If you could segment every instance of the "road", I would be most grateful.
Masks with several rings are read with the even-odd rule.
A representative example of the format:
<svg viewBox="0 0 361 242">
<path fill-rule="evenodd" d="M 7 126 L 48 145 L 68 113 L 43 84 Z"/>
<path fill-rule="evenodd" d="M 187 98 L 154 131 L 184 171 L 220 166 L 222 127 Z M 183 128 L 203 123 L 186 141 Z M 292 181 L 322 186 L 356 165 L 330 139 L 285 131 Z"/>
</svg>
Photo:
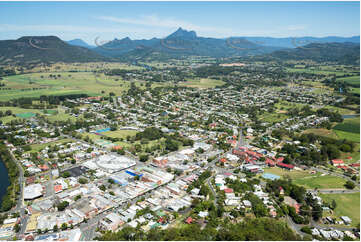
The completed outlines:
<svg viewBox="0 0 361 242">
<path fill-rule="evenodd" d="M 319 229 L 329 229 L 336 230 L 349 231 L 353 231 L 354 228 L 349 226 L 338 226 L 328 225 L 322 224 L 322 225 L 318 223 L 312 219 L 310 224 L 311 226 L 316 228 Z"/>
<path fill-rule="evenodd" d="M 345 176 L 344 174 L 337 172 L 332 171 L 334 172 L 332 172 L 319 167 L 313 167 L 312 169 L 319 172 L 328 174 L 339 177 L 343 178 L 350 181 L 354 182 L 349 176 Z M 360 184 L 359 183 L 355 183 L 357 187 L 360 187 Z"/>
<path fill-rule="evenodd" d="M 359 190 L 355 190 L 357 189 L 352 190 L 346 189 L 317 189 L 317 192 L 324 194 L 346 194 L 357 193 L 361 191 Z M 309 189 L 306 191 L 316 191 L 313 189 Z"/>
<path fill-rule="evenodd" d="M 214 177 L 212 176 L 208 178 L 207 181 L 208 186 L 209 186 L 214 197 L 214 200 L 213 201 L 215 206 L 217 206 L 217 195 L 215 191 L 211 182 L 211 179 Z"/>
<path fill-rule="evenodd" d="M 298 234 L 302 236 L 303 237 L 307 235 L 307 234 L 303 232 L 300 230 L 303 225 L 302 226 L 294 223 L 292 219 L 287 215 L 286 216 L 286 221 L 288 226 Z"/>
</svg>

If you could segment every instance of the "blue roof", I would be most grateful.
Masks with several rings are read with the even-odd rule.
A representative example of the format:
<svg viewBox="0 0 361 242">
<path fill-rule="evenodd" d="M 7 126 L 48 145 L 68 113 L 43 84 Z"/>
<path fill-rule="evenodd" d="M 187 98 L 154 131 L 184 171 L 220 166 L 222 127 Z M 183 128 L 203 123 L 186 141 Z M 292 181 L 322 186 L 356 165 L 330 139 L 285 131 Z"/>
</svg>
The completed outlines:
<svg viewBox="0 0 361 242">
<path fill-rule="evenodd" d="M 270 173 L 264 173 L 262 176 L 263 178 L 272 180 L 276 180 L 280 179 L 280 176 Z"/>
</svg>

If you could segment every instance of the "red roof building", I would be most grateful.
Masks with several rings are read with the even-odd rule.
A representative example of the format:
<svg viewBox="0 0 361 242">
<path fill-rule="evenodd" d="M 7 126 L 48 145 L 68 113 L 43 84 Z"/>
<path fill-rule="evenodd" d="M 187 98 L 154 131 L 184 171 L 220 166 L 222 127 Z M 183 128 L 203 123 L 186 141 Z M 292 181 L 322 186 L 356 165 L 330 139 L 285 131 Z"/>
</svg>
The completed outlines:
<svg viewBox="0 0 361 242">
<path fill-rule="evenodd" d="M 338 166 L 336 167 L 342 169 L 346 171 L 348 168 L 347 166 L 343 165 L 342 166 Z"/>
<path fill-rule="evenodd" d="M 284 158 L 285 157 L 279 157 L 278 159 L 277 157 L 277 162 L 283 162 Z"/>
<path fill-rule="evenodd" d="M 220 162 L 224 163 L 228 161 L 227 160 L 226 158 L 222 158 L 221 157 Z"/>
<path fill-rule="evenodd" d="M 266 165 L 271 166 L 275 166 L 276 164 L 276 162 L 268 158 L 266 158 L 265 163 Z"/>
<path fill-rule="evenodd" d="M 187 224 L 191 224 L 193 221 L 192 217 L 188 217 L 185 221 Z"/>
<path fill-rule="evenodd" d="M 233 193 L 233 189 L 231 188 L 227 188 L 223 190 L 225 191 L 223 192 L 228 193 Z"/>
<path fill-rule="evenodd" d="M 49 167 L 45 164 L 43 165 L 39 165 L 38 167 L 42 170 L 44 171 L 49 170 Z"/>
<path fill-rule="evenodd" d="M 344 162 L 342 159 L 334 159 L 331 161 L 334 166 L 338 166 L 345 163 Z"/>
<path fill-rule="evenodd" d="M 360 167 L 360 163 L 355 163 L 353 164 L 349 165 L 352 167 Z"/>
<path fill-rule="evenodd" d="M 280 186 L 279 189 L 280 195 L 284 195 L 284 191 L 283 187 Z"/>
<path fill-rule="evenodd" d="M 299 214 L 300 210 L 301 204 L 298 204 L 298 203 L 294 205 L 294 207 L 296 211 L 297 214 Z"/>
<path fill-rule="evenodd" d="M 294 168 L 295 166 L 290 164 L 286 164 L 281 162 L 277 162 L 277 166 L 281 168 L 289 169 L 290 170 Z"/>
<path fill-rule="evenodd" d="M 63 189 L 62 190 L 62 185 L 54 185 L 54 192 L 57 193 L 61 192 Z"/>
</svg>

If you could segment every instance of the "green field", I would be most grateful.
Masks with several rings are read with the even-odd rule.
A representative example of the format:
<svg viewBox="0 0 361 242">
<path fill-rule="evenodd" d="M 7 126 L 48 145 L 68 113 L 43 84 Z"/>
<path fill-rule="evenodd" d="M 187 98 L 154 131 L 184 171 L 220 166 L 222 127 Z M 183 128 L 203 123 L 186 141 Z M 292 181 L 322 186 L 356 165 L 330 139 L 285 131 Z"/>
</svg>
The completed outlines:
<svg viewBox="0 0 361 242">
<path fill-rule="evenodd" d="M 281 113 L 265 113 L 261 115 L 259 119 L 261 121 L 272 123 L 281 122 L 289 117 L 285 114 Z"/>
<path fill-rule="evenodd" d="M 35 117 L 36 115 L 35 113 L 31 112 L 23 112 L 25 113 L 20 113 L 16 114 L 17 117 L 25 119 Z"/>
<path fill-rule="evenodd" d="M 360 85 L 360 76 L 353 76 L 349 77 L 337 78 L 337 80 L 345 81 L 347 83 L 352 84 L 356 84 Z"/>
<path fill-rule="evenodd" d="M 296 170 L 288 171 L 288 170 L 277 167 L 273 167 L 271 168 L 264 168 L 264 172 L 267 173 L 271 173 L 277 175 L 281 177 L 288 176 L 292 179 L 296 179 L 312 176 L 310 177 L 316 176 L 306 171 L 300 171 Z"/>
<path fill-rule="evenodd" d="M 347 139 L 356 142 L 360 143 L 360 117 L 356 117 L 358 118 L 345 119 L 342 123 L 338 124 L 334 127 L 333 128 L 334 131 L 340 139 Z"/>
<path fill-rule="evenodd" d="M 189 80 L 181 83 L 178 85 L 183 86 L 195 88 L 213 88 L 217 86 L 221 86 L 225 84 L 223 81 L 219 80 L 204 78 L 200 78 L 202 79 L 195 79 Z"/>
<path fill-rule="evenodd" d="M 28 152 L 37 152 L 43 149 L 48 146 L 52 145 L 59 144 L 67 143 L 73 141 L 70 139 L 62 139 L 52 142 L 47 143 L 39 144 L 30 145 L 30 146 L 32 150 Z"/>
<path fill-rule="evenodd" d="M 360 193 L 352 193 L 350 194 L 320 194 L 321 198 L 325 201 L 331 203 L 333 199 L 334 200 L 336 201 L 337 206 L 334 212 L 334 215 L 339 219 L 340 216 L 347 216 L 352 219 L 352 225 L 355 226 L 359 223 L 360 223 Z"/>
<path fill-rule="evenodd" d="M 348 73 L 345 72 L 343 71 L 332 71 L 326 70 L 328 71 L 323 70 L 319 70 L 307 68 L 303 69 L 299 68 L 287 68 L 285 69 L 289 72 L 294 72 L 309 73 L 316 74 L 331 75 L 336 74 L 336 76 L 342 76 Z"/>
<path fill-rule="evenodd" d="M 49 72 L 47 73 L 35 73 L 5 77 L 3 81 L 7 88 L 12 88 L 9 90 L 0 90 L 0 101 L 6 101 L 12 99 L 24 97 L 39 97 L 42 95 L 55 95 L 78 94 L 82 93 L 87 94 L 90 96 L 100 96 L 109 95 L 110 91 L 118 95 L 129 89 L 130 85 L 130 81 L 124 81 L 117 77 L 111 77 L 100 74 L 95 75 L 91 72 L 59 72 L 53 73 Z M 141 88 L 145 88 L 145 82 L 140 80 L 136 80 L 136 85 Z M 156 84 L 152 84 L 152 87 L 161 86 L 169 86 L 169 83 L 158 83 Z M 48 77 L 50 74 L 55 75 L 61 75 L 56 79 Z"/>
<path fill-rule="evenodd" d="M 351 88 L 351 93 L 361 94 L 360 93 L 360 88 Z"/>
<path fill-rule="evenodd" d="M 322 175 L 318 175 L 314 176 L 302 177 L 294 180 L 295 184 L 303 186 L 307 189 L 312 189 L 317 188 L 321 189 L 330 188 L 344 188 L 344 185 L 346 181 L 345 179 L 339 177 L 328 175 L 320 176 Z"/>
<path fill-rule="evenodd" d="M 126 139 L 127 136 L 135 136 L 137 132 L 138 131 L 132 130 L 119 130 L 115 131 L 109 131 L 101 133 L 103 135 L 113 138 L 121 138 Z"/>
<path fill-rule="evenodd" d="M 307 134 L 311 133 L 315 135 L 327 137 L 331 138 L 338 139 L 338 137 L 334 131 L 333 130 L 329 130 L 324 128 L 319 128 L 317 129 L 308 129 L 303 132 L 303 133 Z"/>
<path fill-rule="evenodd" d="M 339 112 L 342 115 L 355 114 L 355 111 L 347 109 L 348 108 L 343 108 L 327 105 L 326 104 L 325 108 L 329 109 L 335 112 Z"/>
</svg>

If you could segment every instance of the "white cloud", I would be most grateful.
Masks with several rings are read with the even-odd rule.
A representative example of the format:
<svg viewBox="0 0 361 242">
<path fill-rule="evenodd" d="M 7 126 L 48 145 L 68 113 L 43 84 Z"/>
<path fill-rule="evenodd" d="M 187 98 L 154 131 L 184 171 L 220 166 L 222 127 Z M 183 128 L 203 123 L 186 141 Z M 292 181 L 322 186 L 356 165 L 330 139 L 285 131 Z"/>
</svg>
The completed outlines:
<svg viewBox="0 0 361 242">
<path fill-rule="evenodd" d="M 175 18 L 161 18 L 156 15 L 143 15 L 136 18 L 122 18 L 111 16 L 99 16 L 94 18 L 107 21 L 114 23 L 123 24 L 128 24 L 146 26 L 151 26 L 149 27 L 168 29 L 168 32 L 165 32 L 166 35 L 170 34 L 169 29 L 175 30 L 176 28 L 181 27 L 188 30 L 193 30 L 200 33 L 212 33 L 212 36 L 223 36 L 227 37 L 235 33 L 233 30 L 228 28 L 213 27 L 207 26 L 202 26 L 190 23 L 186 21 L 174 19 Z"/>
<path fill-rule="evenodd" d="M 201 27 L 184 21 L 167 18 L 162 19 L 160 18 L 156 15 L 144 15 L 137 18 L 121 18 L 110 16 L 104 16 L 96 17 L 97 19 L 109 21 L 114 23 L 129 24 L 141 25 L 145 26 L 160 27 L 170 28 L 181 27 L 186 29 L 197 30 L 201 29 Z"/>
</svg>

